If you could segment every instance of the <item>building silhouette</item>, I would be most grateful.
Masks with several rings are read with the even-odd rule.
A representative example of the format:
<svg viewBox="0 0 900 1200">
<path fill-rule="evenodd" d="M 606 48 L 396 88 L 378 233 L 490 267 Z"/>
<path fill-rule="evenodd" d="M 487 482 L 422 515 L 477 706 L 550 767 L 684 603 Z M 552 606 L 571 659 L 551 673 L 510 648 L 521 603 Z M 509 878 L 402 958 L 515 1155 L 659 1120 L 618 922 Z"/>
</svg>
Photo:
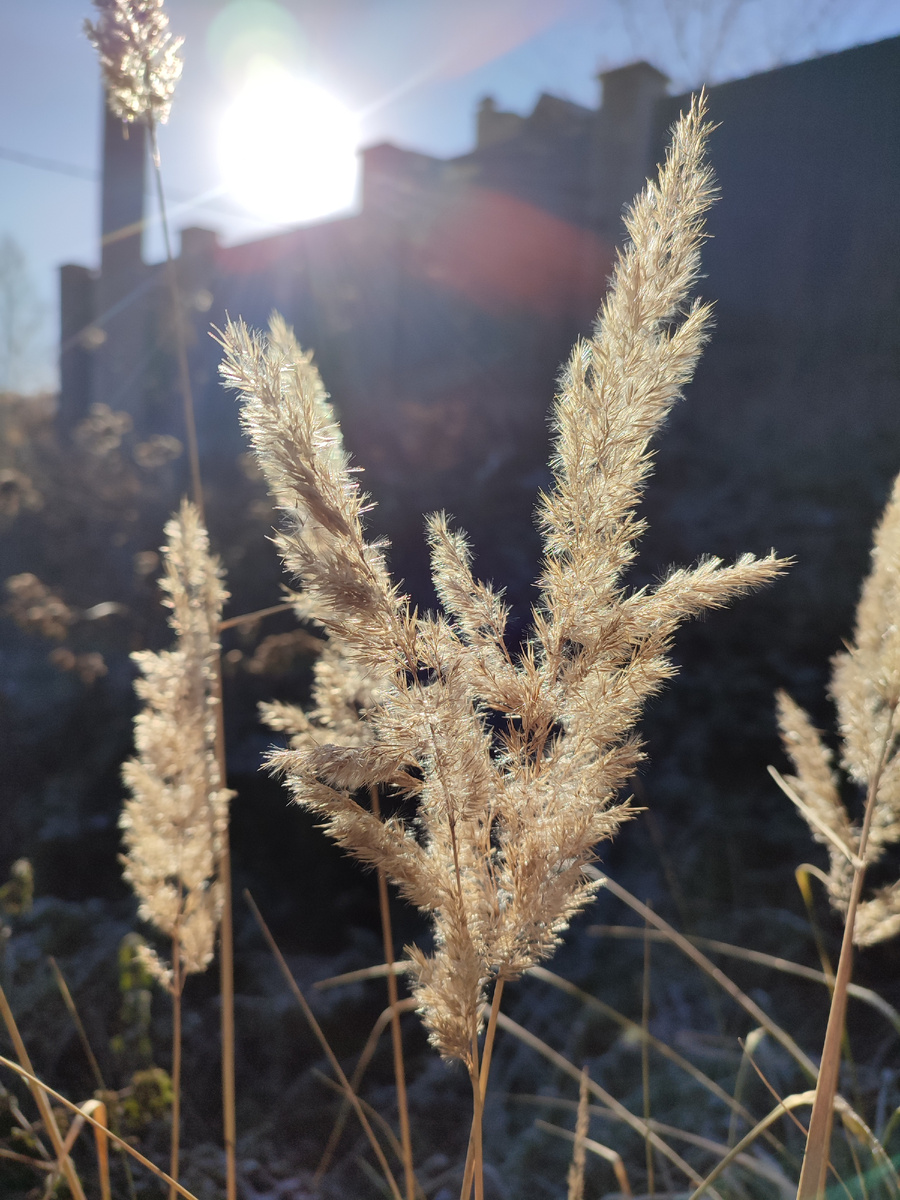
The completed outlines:
<svg viewBox="0 0 900 1200">
<path fill-rule="evenodd" d="M 177 266 L 185 303 L 204 472 L 214 481 L 230 472 L 241 447 L 235 406 L 216 381 L 217 347 L 205 332 L 231 314 L 260 327 L 276 307 L 315 352 L 349 442 L 381 507 L 375 526 L 390 534 L 413 577 L 422 566 L 420 511 L 446 506 L 476 532 L 503 582 L 529 579 L 536 546 L 530 518 L 535 489 L 546 481 L 547 413 L 556 374 L 576 334 L 589 330 L 622 236 L 622 210 L 665 151 L 667 130 L 689 98 L 668 96 L 665 76 L 644 62 L 600 75 L 601 101 L 595 110 L 544 94 L 527 117 L 502 111 L 487 97 L 478 110 L 476 144 L 470 153 L 446 161 L 384 143 L 364 150 L 359 213 L 227 248 L 207 229 L 183 229 Z M 711 550 L 792 548 L 805 538 L 825 544 L 868 527 L 900 462 L 897 368 L 900 326 L 900 39 L 892 39 L 710 88 L 711 156 L 723 196 L 711 215 L 700 293 L 717 304 L 717 329 L 688 398 L 671 421 L 649 497 L 653 520 L 649 556 L 663 563 Z M 130 411 L 140 431 L 180 434 L 180 410 L 172 352 L 172 314 L 159 267 L 141 261 L 145 150 L 140 132 L 107 118 L 104 145 L 101 267 L 97 275 L 78 265 L 62 267 L 61 424 L 71 430 L 95 402 Z"/>
</svg>

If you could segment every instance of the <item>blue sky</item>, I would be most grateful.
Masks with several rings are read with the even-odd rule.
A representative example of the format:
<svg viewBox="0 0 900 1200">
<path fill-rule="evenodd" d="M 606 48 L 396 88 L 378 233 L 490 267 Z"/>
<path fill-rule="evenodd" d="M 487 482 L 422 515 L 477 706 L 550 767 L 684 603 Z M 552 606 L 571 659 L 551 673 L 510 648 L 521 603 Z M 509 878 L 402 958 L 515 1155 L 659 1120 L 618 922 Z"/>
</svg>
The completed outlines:
<svg viewBox="0 0 900 1200">
<path fill-rule="evenodd" d="M 222 187 L 215 147 L 221 115 L 237 89 L 249 55 L 274 53 L 288 69 L 325 87 L 360 116 L 363 145 L 388 140 L 443 157 L 465 152 L 472 145 L 475 107 L 484 94 L 493 94 L 502 107 L 527 113 L 543 90 L 594 106 L 599 96 L 595 73 L 643 57 L 671 75 L 674 91 L 753 73 L 769 67 L 900 34 L 900 0 L 280 0 L 166 0 L 172 31 L 185 36 L 184 69 L 169 124 L 161 134 L 164 177 L 177 210 L 174 225 L 202 224 L 219 229 L 226 241 L 250 240 L 268 227 L 222 194 L 198 207 L 184 202 Z M 98 185 L 101 98 L 94 52 L 80 30 L 92 10 L 88 0 L 0 0 L 3 64 L 0 85 L 0 236 L 12 236 L 22 249 L 35 298 L 43 308 L 44 322 L 31 350 L 28 384 L 52 381 L 56 321 L 56 269 L 61 262 L 97 263 Z M 149 258 L 160 255 L 158 239 L 151 232 L 145 243 Z M 47 161 L 53 170 L 15 160 L 23 155 Z"/>
</svg>

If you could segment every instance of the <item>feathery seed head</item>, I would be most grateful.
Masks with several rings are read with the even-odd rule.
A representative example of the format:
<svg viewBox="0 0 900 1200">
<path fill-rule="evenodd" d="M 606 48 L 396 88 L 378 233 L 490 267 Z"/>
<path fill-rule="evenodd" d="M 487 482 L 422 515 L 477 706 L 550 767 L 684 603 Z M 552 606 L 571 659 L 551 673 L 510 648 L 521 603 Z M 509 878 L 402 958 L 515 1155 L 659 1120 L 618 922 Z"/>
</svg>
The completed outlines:
<svg viewBox="0 0 900 1200">
<path fill-rule="evenodd" d="M 175 649 L 158 653 L 145 651 L 132 655 L 143 676 L 134 685 L 144 707 L 135 719 L 135 757 L 124 764 L 122 777 L 130 793 L 120 820 L 125 846 L 124 873 L 140 901 L 140 916 L 176 942 L 183 972 L 201 972 L 211 961 L 222 901 L 216 868 L 227 831 L 229 794 L 221 778 L 214 751 L 218 700 L 215 694 L 215 664 L 222 607 L 226 597 L 219 562 L 210 555 L 207 535 L 195 507 L 186 501 L 166 526 L 167 543 L 162 549 L 165 571 L 161 585 L 171 612 L 169 622 L 177 636 Z M 169 970 L 154 958 L 156 977 L 166 983 Z"/>
<path fill-rule="evenodd" d="M 854 867 L 842 845 L 854 856 L 862 853 L 866 865 L 879 861 L 887 846 L 900 843 L 900 753 L 897 716 L 900 697 L 900 475 L 875 533 L 870 573 L 863 585 L 857 610 L 854 644 L 834 657 L 830 691 L 837 707 L 843 766 L 853 783 L 876 791 L 864 851 L 860 849 L 861 832 L 851 820 L 840 794 L 838 777 L 831 766 L 831 757 L 805 713 L 783 692 L 778 696 L 779 720 L 785 749 L 798 774 L 787 782 L 793 787 L 814 838 L 828 846 L 830 865 L 828 888 L 831 900 L 839 911 L 847 912 Z M 862 946 L 888 939 L 900 931 L 900 884 L 893 884 L 860 903 L 854 923 L 854 940 Z"/>
<path fill-rule="evenodd" d="M 649 442 L 690 375 L 707 333 L 708 308 L 688 304 L 687 292 L 697 274 L 704 213 L 713 191 L 702 150 L 708 128 L 702 99 L 679 121 L 659 181 L 638 198 L 627 220 L 631 241 L 622 253 L 592 339 L 575 346 L 556 405 L 555 486 L 541 502 L 546 555 L 532 639 L 517 656 L 505 643 L 507 609 L 500 593 L 473 578 L 468 542 L 439 514 L 427 523 L 434 583 L 445 613 L 420 617 L 390 582 L 382 545 L 365 542 L 363 502 L 317 372 L 279 319 L 264 338 L 235 323 L 222 334 L 224 382 L 241 393 L 243 423 L 286 520 L 277 542 L 287 566 L 302 583 L 310 614 L 328 633 L 332 656 L 321 660 L 312 715 L 269 705 L 268 720 L 293 735 L 292 749 L 274 752 L 269 764 L 283 774 L 296 801 L 321 817 L 328 834 L 365 864 L 380 866 L 410 901 L 432 915 L 435 952 L 409 951 L 415 991 L 431 1039 L 443 1054 L 473 1066 L 481 1006 L 492 981 L 514 978 L 552 952 L 572 916 L 589 902 L 597 887 L 583 875 L 598 842 L 611 838 L 633 811 L 616 796 L 641 757 L 634 729 L 644 702 L 673 673 L 668 647 L 680 621 L 774 578 L 784 563 L 745 555 L 730 567 L 713 560 L 671 574 L 654 590 L 628 591 L 620 581 L 643 525 L 633 512 L 650 469 Z M 419 799 L 416 820 L 380 819 L 353 795 L 365 784 Z M 351 667 L 345 686 L 335 686 L 333 674 Z"/>
<path fill-rule="evenodd" d="M 168 32 L 168 17 L 163 10 L 163 0 L 92 0 L 99 14 L 96 23 L 86 20 L 84 24 L 85 33 L 98 52 L 110 112 L 128 124 L 143 117 L 156 124 L 166 124 L 175 87 L 181 75 L 183 64 L 178 52 L 184 40 Z"/>
</svg>

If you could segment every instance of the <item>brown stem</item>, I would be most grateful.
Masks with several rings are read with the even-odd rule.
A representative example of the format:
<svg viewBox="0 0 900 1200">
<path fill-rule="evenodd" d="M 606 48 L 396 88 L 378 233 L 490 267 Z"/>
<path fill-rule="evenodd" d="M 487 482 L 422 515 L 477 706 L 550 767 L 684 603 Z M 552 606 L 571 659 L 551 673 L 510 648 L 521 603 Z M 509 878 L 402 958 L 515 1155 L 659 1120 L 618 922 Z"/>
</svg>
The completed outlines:
<svg viewBox="0 0 900 1200">
<path fill-rule="evenodd" d="M 4 1021 L 21 1067 L 21 1073 L 27 1078 L 36 1105 L 57 1158 L 58 1167 L 63 1173 L 75 1200 L 85 1200 L 85 1194 L 71 1159 L 65 1150 L 55 1115 L 46 1095 L 47 1089 L 43 1088 L 34 1076 L 34 1069 L 2 987 L 0 985 L 0 1014 Z M 14 1069 L 14 1064 L 6 1063 Z"/>
<path fill-rule="evenodd" d="M 480 1076 L 480 1092 L 483 1103 L 486 1094 L 488 1081 L 497 1026 L 497 1022 L 505 981 L 504 977 L 499 976 L 495 984 L 482 1053 Z"/>
<path fill-rule="evenodd" d="M 222 1050 L 223 1137 L 226 1162 L 226 1200 L 237 1200 L 234 1043 L 233 935 L 230 853 L 227 830 L 223 838 L 217 868 L 223 895 L 223 908 L 220 926 L 220 973 Z M 206 525 L 194 403 L 183 323 L 183 314 L 175 262 L 172 249 L 155 123 L 148 113 L 147 122 L 155 183 L 166 254 L 166 273 L 171 299 L 179 383 L 182 395 L 192 494 L 202 525 Z M 221 787 L 226 785 L 226 771 L 221 678 L 221 655 L 216 658 L 214 686 L 218 701 L 216 723 L 216 751 Z"/>
<path fill-rule="evenodd" d="M 392 1017 L 394 1011 L 392 1007 L 387 1007 L 376 1021 L 358 1060 L 349 1084 L 355 1094 L 359 1094 L 361 1082 L 374 1054 L 381 1036 Z M 312 1180 L 312 1186 L 314 1191 L 319 1187 L 326 1174 L 346 1123 L 346 1118 L 350 1110 L 349 1100 L 344 1096 L 341 1108 Z M 410 997 L 398 1003 L 401 1012 L 415 1011 L 416 1003 L 415 998 Z M 423 1193 L 417 1183 L 417 1194 L 421 1197 Z M 402 1147 L 397 1157 L 402 1161 Z"/>
<path fill-rule="evenodd" d="M 50 955 L 48 959 L 56 982 L 64 1003 L 74 1024 L 83 1049 L 90 1066 L 97 1088 L 102 1091 L 107 1090 L 100 1068 L 91 1046 L 84 1026 L 76 1007 L 69 987 L 54 957 Z"/>
<path fill-rule="evenodd" d="M 169 1177 L 161 1168 L 141 1154 L 123 1139 L 109 1130 L 92 1116 L 84 1112 L 81 1108 L 41 1081 L 30 1071 L 24 1069 L 4 1056 L 0 1055 L 0 1064 L 13 1072 L 26 1081 L 33 1092 L 51 1098 L 77 1118 L 82 1118 L 95 1130 L 99 1130 L 119 1146 L 129 1155 L 164 1182 L 174 1185 L 177 1194 L 187 1200 L 197 1200 L 193 1193 Z M 84 1200 L 84 1194 L 79 1184 L 76 1194 Z"/>
<path fill-rule="evenodd" d="M 351 1104 L 377 1158 L 393 1200 L 404 1200 L 382 1149 L 360 1102 L 301 990 L 297 984 L 281 952 L 249 891 L 245 889 L 244 896 L 289 988 L 300 1006 L 309 1025 L 325 1054 L 348 1100 Z"/>
<path fill-rule="evenodd" d="M 183 984 L 180 950 L 180 939 L 177 928 L 172 938 L 173 981 L 171 990 L 173 1007 L 172 1054 L 172 1125 L 169 1175 L 176 1182 L 179 1174 L 180 1138 L 180 1118 L 182 1043 L 182 1010 L 181 999 Z M 177 1192 L 174 1184 L 170 1184 L 169 1193 L 169 1200 L 176 1200 Z"/>
<path fill-rule="evenodd" d="M 473 1094 L 473 1115 L 470 1141 L 472 1164 L 472 1179 L 474 1183 L 475 1200 L 484 1200 L 483 1161 L 483 1102 L 480 1078 L 476 1060 L 470 1072 Z M 464 1176 L 463 1188 L 461 1192 L 461 1200 L 469 1200 L 469 1190 L 471 1185 Z"/>
<path fill-rule="evenodd" d="M 482 1054 L 479 1076 L 479 1086 L 482 1108 L 485 1099 L 502 996 L 505 981 L 502 976 L 497 979 L 494 990 Z M 461 1195 L 465 1200 L 469 1200 L 475 1168 L 474 1138 L 470 1136 Z"/>
<path fill-rule="evenodd" d="M 290 602 L 285 602 L 248 613 L 232 617 L 220 622 L 218 628 L 220 632 L 235 627 L 256 622 L 268 616 L 291 610 L 295 606 Z"/>
<path fill-rule="evenodd" d="M 233 907 L 229 831 L 230 825 L 222 835 L 217 867 L 217 874 L 222 894 L 222 910 L 220 922 L 220 980 L 222 1071 L 223 1137 L 226 1162 L 226 1200 L 237 1200 L 235 1048 L 234 993 Z M 220 652 L 215 659 L 213 687 L 216 698 L 216 721 L 215 748 L 220 788 L 226 785 L 226 765 L 222 685 L 221 658 Z"/>
<path fill-rule="evenodd" d="M 404 1063 L 402 1036 L 398 1003 L 399 999 L 396 973 L 392 970 L 394 962 L 394 949 L 386 875 L 379 865 L 377 874 L 380 916 L 382 929 L 385 961 L 389 968 L 387 976 L 387 988 L 391 1011 L 391 1028 L 394 1070 L 397 1093 L 402 1152 L 407 1200 L 415 1200 L 416 1191 Z M 370 790 L 372 810 L 377 819 L 381 818 L 378 788 L 373 786 Z"/>
<path fill-rule="evenodd" d="M 865 881 L 867 844 L 873 818 L 879 783 L 888 759 L 893 741 L 895 705 L 891 709 L 887 728 L 877 765 L 868 786 L 865 812 L 844 928 L 841 949 L 832 997 L 803 1163 L 798 1188 L 798 1200 L 817 1200 L 824 1192 L 828 1168 L 835 1096 L 837 1092 L 849 986 L 853 967 L 853 938 L 856 915 Z"/>
<path fill-rule="evenodd" d="M 647 1036 L 649 1029 L 650 999 L 651 942 L 648 936 L 649 926 L 645 921 L 644 932 L 644 961 L 642 995 L 642 1027 L 641 1064 L 643 1103 L 643 1115 L 649 1131 L 650 1116 L 649 1041 Z M 653 1148 L 649 1140 L 645 1136 L 645 1157 L 647 1173 L 647 1189 L 652 1200 L 655 1194 L 655 1180 Z M 651 906 L 648 900 L 647 907 Z"/>
<path fill-rule="evenodd" d="M 49 961 L 65 1005 L 73 1021 L 86 1056 L 90 1064 L 94 1079 L 100 1092 L 104 1093 L 109 1090 L 92 1049 L 84 1026 L 67 983 L 54 957 L 49 955 Z M 119 1144 L 114 1142 L 114 1147 L 121 1160 L 127 1183 L 129 1198 L 136 1200 L 136 1195 L 132 1171 L 128 1157 Z M 112 1106 L 108 1111 L 108 1124 L 113 1133 L 118 1133 L 118 1120 L 116 1114 L 116 1107 Z"/>
</svg>

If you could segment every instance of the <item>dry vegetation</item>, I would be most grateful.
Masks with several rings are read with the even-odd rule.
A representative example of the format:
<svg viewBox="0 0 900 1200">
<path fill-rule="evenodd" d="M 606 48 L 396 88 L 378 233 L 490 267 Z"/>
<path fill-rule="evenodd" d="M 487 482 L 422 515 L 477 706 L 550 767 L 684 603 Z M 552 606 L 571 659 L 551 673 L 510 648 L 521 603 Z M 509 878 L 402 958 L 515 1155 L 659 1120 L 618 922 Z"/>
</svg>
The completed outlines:
<svg viewBox="0 0 900 1200">
<path fill-rule="evenodd" d="M 677 123 L 665 164 L 627 214 L 627 239 L 591 337 L 576 344 L 562 374 L 553 416 L 553 485 L 538 503 L 544 553 L 530 635 L 511 647 L 503 596 L 473 576 L 468 540 L 440 513 L 427 521 L 433 576 L 443 611 L 421 614 L 389 577 L 385 544 L 365 539 L 367 507 L 317 369 L 278 316 L 264 335 L 233 322 L 221 334 L 224 383 L 240 395 L 243 423 L 282 519 L 276 542 L 297 591 L 291 595 L 305 649 L 317 649 L 311 705 L 264 704 L 263 720 L 290 742 L 268 758 L 295 802 L 316 815 L 326 833 L 379 876 L 385 957 L 390 1003 L 350 1080 L 264 925 L 264 932 L 372 1148 L 383 1190 L 397 1199 L 449 1194 L 421 1175 L 407 1098 L 400 1014 L 415 1007 L 437 1052 L 462 1064 L 471 1083 L 472 1117 L 460 1200 L 489 1196 L 491 1148 L 482 1121 L 498 1031 L 548 1059 L 548 1073 L 578 1081 L 574 1133 L 541 1121 L 543 1129 L 573 1141 L 568 1200 L 589 1194 L 588 1154 L 608 1163 L 624 1196 L 639 1177 L 655 1196 L 824 1196 L 831 1165 L 846 1195 L 900 1196 L 900 1181 L 888 1153 L 896 1096 L 873 1124 L 840 1091 L 847 997 L 867 1004 L 898 1031 L 900 1016 L 883 999 L 851 983 L 853 947 L 895 936 L 900 918 L 896 881 L 864 899 L 865 872 L 900 838 L 900 768 L 895 717 L 900 698 L 900 493 L 896 492 L 876 533 L 872 572 L 862 592 L 854 644 L 836 658 L 833 684 L 847 776 L 867 793 L 861 823 L 844 804 L 829 751 L 804 712 L 784 693 L 777 700 L 783 737 L 796 774 L 780 782 L 830 856 L 826 887 L 845 924 L 836 972 L 769 958 L 764 966 L 830 986 L 830 1019 L 819 1063 L 702 951 L 761 962 L 742 948 L 688 939 L 593 866 L 597 846 L 637 816 L 626 789 L 644 754 L 636 726 L 645 703 L 673 673 L 670 645 L 680 623 L 774 579 L 786 564 L 774 555 L 672 569 L 655 587 L 632 590 L 624 580 L 644 527 L 636 509 L 652 465 L 652 441 L 691 375 L 708 333 L 710 307 L 691 300 L 714 183 L 704 152 L 708 126 L 702 97 Z M 101 1080 L 94 1100 L 75 1105 L 37 1078 L 3 992 L 0 1007 L 14 1050 L 0 1062 L 31 1089 L 39 1119 L 31 1121 L 10 1092 L 0 1158 L 45 1175 L 47 1194 L 135 1194 L 129 1166 L 109 1167 L 110 1143 L 161 1178 L 171 1195 L 193 1196 L 180 1179 L 181 1022 L 184 975 L 205 971 L 220 944 L 226 1196 L 243 1191 L 236 1149 L 230 886 L 219 645 L 225 594 L 221 566 L 210 554 L 197 475 L 194 495 L 166 527 L 163 589 L 177 641 L 170 651 L 138 653 L 136 755 L 124 766 L 124 871 L 140 902 L 139 915 L 171 943 L 171 964 L 144 946 L 126 958 L 134 992 L 147 969 L 173 1001 L 173 1067 L 115 1094 Z M 753 1022 L 735 1077 L 722 1083 L 649 1031 L 646 995 L 642 1020 L 634 1021 L 541 966 L 603 885 L 644 920 L 645 985 L 653 936 L 690 958 Z M 614 1019 L 643 1048 L 643 1114 L 502 1011 L 504 987 L 528 973 Z M 100 53 L 111 104 L 124 120 L 164 121 L 180 66 L 159 0 L 96 0 L 100 18 L 88 31 Z M 730 1128 L 718 1139 L 652 1119 L 648 1102 L 650 1050 L 716 1100 Z M 77 617 L 39 579 L 20 575 L 7 584 L 13 616 L 62 640 Z M 382 1030 L 392 1028 L 399 1136 L 361 1097 L 360 1076 Z M 763 1116 L 744 1105 L 745 1076 L 763 1036 L 777 1046 L 790 1087 Z M 386 882 L 429 917 L 432 938 L 395 965 Z M 171 1113 L 169 1172 L 136 1150 L 142 1113 Z M 593 1117 L 614 1120 L 644 1142 L 644 1161 L 590 1137 Z M 28 475 L 11 465 L 2 476 L 7 507 L 38 504 Z M 20 863 L 0 899 L 10 919 L 27 905 L 28 868 Z M 79 1132 L 90 1124 L 96 1134 L 96 1167 L 73 1155 Z M 332 1194 L 324 1168 L 292 1195 Z M 810 1105 L 813 1114 L 799 1136 L 782 1118 Z M 832 1149 L 833 1113 L 844 1122 L 848 1150 Z M 408 975 L 412 1000 L 399 998 L 397 971 Z M 193 439 L 190 394 L 184 381 L 188 445 Z M 679 1141 L 701 1154 L 682 1158 Z"/>
</svg>

